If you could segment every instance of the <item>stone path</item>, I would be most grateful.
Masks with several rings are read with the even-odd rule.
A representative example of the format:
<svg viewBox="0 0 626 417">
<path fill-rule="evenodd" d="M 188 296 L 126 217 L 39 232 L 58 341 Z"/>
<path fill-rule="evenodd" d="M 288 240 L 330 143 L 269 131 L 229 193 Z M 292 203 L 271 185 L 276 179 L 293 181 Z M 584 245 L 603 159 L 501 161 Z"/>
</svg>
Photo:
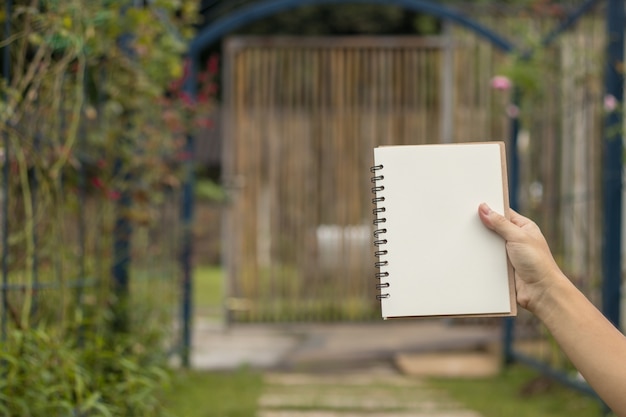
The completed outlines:
<svg viewBox="0 0 626 417">
<path fill-rule="evenodd" d="M 467 410 L 441 392 L 429 387 L 422 380 L 397 374 L 391 367 L 379 366 L 378 368 L 347 372 L 315 374 L 283 373 L 266 373 L 265 389 L 260 399 L 260 410 L 259 417 L 359 417 L 364 416 L 375 417 L 481 417 L 477 412 Z"/>
</svg>

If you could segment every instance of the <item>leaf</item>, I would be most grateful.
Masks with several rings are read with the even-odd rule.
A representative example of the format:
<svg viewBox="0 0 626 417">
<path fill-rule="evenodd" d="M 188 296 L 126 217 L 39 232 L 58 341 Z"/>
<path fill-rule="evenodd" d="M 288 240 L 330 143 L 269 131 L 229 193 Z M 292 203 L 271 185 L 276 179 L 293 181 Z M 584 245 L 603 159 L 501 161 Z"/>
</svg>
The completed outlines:
<svg viewBox="0 0 626 417">
<path fill-rule="evenodd" d="M 42 37 L 40 33 L 33 32 L 28 35 L 28 39 L 31 44 L 35 46 L 39 46 L 40 45 L 44 42 L 44 38 Z"/>
<path fill-rule="evenodd" d="M 106 9 L 103 10 L 98 10 L 95 14 L 92 20 L 92 23 L 96 26 L 103 26 L 115 20 L 115 14 L 113 11 Z"/>
<path fill-rule="evenodd" d="M 80 409 L 81 413 L 86 413 L 93 409 L 95 409 L 101 399 L 101 394 L 98 392 L 96 392 L 91 395 L 80 405 Z"/>
<path fill-rule="evenodd" d="M 60 414 L 56 413 L 54 414 L 56 415 L 65 415 L 69 416 L 73 414 L 74 412 L 74 408 L 72 404 L 68 401 L 63 400 L 65 401 L 60 401 L 55 404 L 47 408 L 53 409 L 57 409 L 61 411 L 65 412 Z"/>
<path fill-rule="evenodd" d="M 62 24 L 64 28 L 69 29 L 71 29 L 73 25 L 73 22 L 71 17 L 69 16 L 64 16 L 62 20 Z"/>
<path fill-rule="evenodd" d="M 102 416 L 107 417 L 113 417 L 113 412 L 104 404 L 100 403 L 96 403 L 92 408 L 92 410 L 98 411 Z"/>
</svg>

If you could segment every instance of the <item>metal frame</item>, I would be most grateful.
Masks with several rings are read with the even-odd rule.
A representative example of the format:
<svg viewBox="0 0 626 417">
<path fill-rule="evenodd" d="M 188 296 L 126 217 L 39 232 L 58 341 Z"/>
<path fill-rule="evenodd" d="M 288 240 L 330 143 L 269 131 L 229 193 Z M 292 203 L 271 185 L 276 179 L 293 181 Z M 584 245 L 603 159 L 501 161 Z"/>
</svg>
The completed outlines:
<svg viewBox="0 0 626 417">
<path fill-rule="evenodd" d="M 4 150 L 3 178 L 2 203 L 2 258 L 1 262 L 2 282 L 2 303 L 3 313 L 0 318 L 0 333 L 1 341 L 6 341 L 7 323 L 6 311 L 8 306 L 8 294 L 6 288 L 8 284 L 8 255 L 9 257 L 8 245 L 9 225 L 8 227 L 9 195 L 9 177 L 10 171 L 8 163 L 5 162 L 9 160 L 9 135 L 5 132 L 2 138 Z M 13 9 L 12 0 L 8 0 L 5 4 L 5 18 L 3 32 L 3 38 L 8 39 L 11 33 L 10 18 Z M 7 44 L 2 50 L 3 61 L 2 76 L 5 80 L 10 80 L 10 50 Z M 1 99 L 7 100 L 6 96 Z"/>
<path fill-rule="evenodd" d="M 602 311 L 613 324 L 619 328 L 620 322 L 621 257 L 622 251 L 622 194 L 623 136 L 621 132 L 622 118 L 618 111 L 608 113 L 605 120 L 604 157 L 603 177 L 604 181 L 604 199 L 603 224 L 604 228 L 603 265 Z M 605 79 L 605 94 L 614 96 L 620 104 L 623 103 L 624 75 L 622 66 L 624 61 L 624 46 L 625 12 L 623 0 L 608 0 L 606 13 L 607 25 L 607 57 Z M 621 112 L 624 108 L 620 106 Z"/>
</svg>

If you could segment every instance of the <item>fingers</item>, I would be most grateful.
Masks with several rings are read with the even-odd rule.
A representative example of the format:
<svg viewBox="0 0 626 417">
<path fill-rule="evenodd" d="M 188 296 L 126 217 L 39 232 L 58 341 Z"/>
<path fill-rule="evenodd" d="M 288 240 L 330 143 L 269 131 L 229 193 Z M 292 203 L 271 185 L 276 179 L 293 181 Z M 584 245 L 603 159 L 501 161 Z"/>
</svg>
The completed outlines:
<svg viewBox="0 0 626 417">
<path fill-rule="evenodd" d="M 482 203 L 479 207 L 479 216 L 483 224 L 500 235 L 506 240 L 515 240 L 515 237 L 519 236 L 520 228 L 527 219 L 511 210 L 511 222 L 503 216 L 495 212 L 486 204 Z"/>
</svg>

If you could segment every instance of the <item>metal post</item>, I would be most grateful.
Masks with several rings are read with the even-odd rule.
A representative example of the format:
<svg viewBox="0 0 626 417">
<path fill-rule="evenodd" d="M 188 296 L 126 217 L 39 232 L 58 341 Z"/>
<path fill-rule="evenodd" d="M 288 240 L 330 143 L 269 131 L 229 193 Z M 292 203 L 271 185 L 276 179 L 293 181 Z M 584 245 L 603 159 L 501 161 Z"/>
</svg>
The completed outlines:
<svg viewBox="0 0 626 417">
<path fill-rule="evenodd" d="M 9 167 L 9 140 L 8 133 L 5 131 L 3 135 L 4 161 L 3 165 L 2 216 L 2 313 L 0 319 L 0 337 L 3 342 L 6 339 L 7 331 L 8 289 L 8 265 L 9 245 L 8 240 L 9 230 L 8 225 L 9 181 L 9 176 L 10 172 Z M 2 49 L 3 64 L 2 73 L 4 80 L 8 82 L 10 78 L 10 44 L 6 44 Z M 12 13 L 12 0 L 7 0 L 5 4 L 5 15 L 3 35 L 3 39 L 9 39 L 10 35 L 10 25 Z"/>
<path fill-rule="evenodd" d="M 116 298 L 112 327 L 114 332 L 125 333 L 129 331 L 129 309 L 131 250 L 131 239 L 133 231 L 132 225 L 127 215 L 132 205 L 132 197 L 127 185 L 133 180 L 132 175 L 128 170 L 122 157 L 118 156 L 114 163 L 114 177 L 118 178 L 123 175 L 123 187 L 116 205 L 116 220 L 113 232 L 113 252 L 112 279 L 113 294 Z M 135 59 L 136 55 L 131 45 L 133 38 L 133 33 L 124 33 L 117 38 L 117 43 L 121 51 L 129 58 Z M 132 117 L 130 110 L 125 110 L 121 119 L 131 130 L 130 121 Z M 122 15 L 130 8 L 136 7 L 138 1 L 134 0 L 131 5 L 125 5 L 122 9 Z M 128 142 L 128 138 L 124 135 L 119 139 L 123 142 Z M 123 145 L 118 149 L 124 149 Z"/>
<path fill-rule="evenodd" d="M 129 313 L 128 309 L 129 293 L 129 271 L 131 260 L 131 246 L 132 226 L 128 218 L 127 213 L 132 205 L 132 197 L 129 191 L 125 189 L 121 191 L 120 197 L 116 204 L 117 216 L 113 232 L 113 263 L 112 268 L 113 288 L 113 292 L 116 298 L 112 327 L 115 332 L 126 333 L 129 329 Z M 114 174 L 116 177 L 120 175 L 123 169 L 123 163 L 121 157 L 115 161 Z M 124 173 L 124 184 L 128 184 L 132 179 L 130 173 Z"/>
<path fill-rule="evenodd" d="M 32 229 L 33 251 L 32 280 L 32 287 L 30 288 L 32 300 L 31 308 L 29 314 L 33 317 L 36 313 L 38 308 L 39 270 L 38 236 L 36 222 L 35 223 Z M 32 173 L 31 196 L 31 201 L 34 220 L 37 218 L 39 208 L 38 205 L 39 183 L 38 174 L 36 169 L 33 169 Z M 41 132 L 37 132 L 34 137 L 34 148 L 36 153 L 39 154 L 41 147 Z"/>
<path fill-rule="evenodd" d="M 182 290 L 181 298 L 182 340 L 181 358 L 183 367 L 190 367 L 190 354 L 192 341 L 193 285 L 192 257 L 193 251 L 193 232 L 194 188 L 195 181 L 193 157 L 194 153 L 194 138 L 192 132 L 187 132 L 184 154 L 184 167 L 185 177 L 182 189 L 181 208 L 182 237 L 181 248 Z M 197 56 L 191 55 L 189 65 L 189 74 L 184 87 L 185 91 L 194 103 L 197 95 L 197 73 L 198 67 Z"/>
<path fill-rule="evenodd" d="M 78 229 L 79 251 L 79 275 L 77 284 L 76 299 L 76 308 L 80 311 L 82 317 L 83 305 L 83 294 L 87 279 L 86 274 L 87 257 L 86 244 L 87 229 L 85 209 L 86 209 L 87 183 L 85 164 L 85 159 L 83 155 L 85 148 L 86 135 L 85 128 L 85 123 L 81 123 L 80 127 L 78 147 L 79 151 L 78 184 L 78 195 L 79 209 L 77 221 Z M 78 345 L 82 347 L 84 343 L 85 326 L 81 324 L 78 330 Z"/>
<path fill-rule="evenodd" d="M 449 143 L 453 142 L 454 132 L 454 64 L 455 59 L 454 54 L 454 47 L 452 35 L 452 25 L 450 21 L 444 19 L 443 26 L 443 35 L 445 40 L 443 50 L 443 55 L 442 59 L 443 63 L 441 86 L 441 132 L 440 143 Z"/>
<path fill-rule="evenodd" d="M 618 328 L 620 323 L 621 258 L 622 244 L 621 240 L 622 226 L 622 167 L 623 163 L 622 118 L 623 110 L 610 112 L 605 118 L 603 176 L 604 188 L 603 227 L 604 231 L 603 244 L 603 259 L 602 310 L 606 317 Z M 614 97 L 618 103 L 623 103 L 623 95 L 624 81 L 623 77 L 624 45 L 625 13 L 623 0 L 607 0 L 606 14 L 607 22 L 607 58 L 605 80 L 605 93 Z"/>
<path fill-rule="evenodd" d="M 519 210 L 519 201 L 518 197 L 519 181 L 519 175 L 518 135 L 520 128 L 520 123 L 517 117 L 510 118 L 510 137 L 508 149 L 508 160 L 509 192 L 509 204 L 512 209 Z M 508 317 L 503 320 L 503 360 L 505 364 L 510 364 L 514 362 L 513 342 L 514 340 L 514 318 Z M 512 104 L 519 107 L 521 98 L 521 94 L 517 86 L 512 93 Z"/>
</svg>

